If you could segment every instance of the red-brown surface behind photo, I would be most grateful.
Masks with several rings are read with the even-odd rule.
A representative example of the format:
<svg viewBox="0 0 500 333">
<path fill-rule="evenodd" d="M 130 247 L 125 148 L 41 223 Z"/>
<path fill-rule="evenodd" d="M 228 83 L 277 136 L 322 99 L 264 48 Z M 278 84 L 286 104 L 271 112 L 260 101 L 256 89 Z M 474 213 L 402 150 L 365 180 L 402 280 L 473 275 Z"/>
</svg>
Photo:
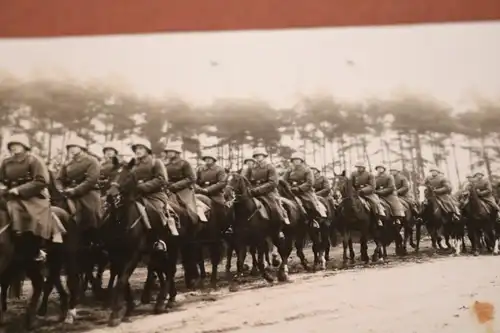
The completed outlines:
<svg viewBox="0 0 500 333">
<path fill-rule="evenodd" d="M 181 0 L 46 0 L 42 1 L 26 0 L 0 0 L 0 37 L 36 37 L 70 35 L 84 35 L 138 33 L 169 31 L 234 30 L 247 29 L 277 29 L 297 27 L 399 24 L 406 23 L 473 21 L 480 20 L 494 20 L 500 18 L 500 0 L 417 0 L 413 1 L 395 0 Z"/>
</svg>

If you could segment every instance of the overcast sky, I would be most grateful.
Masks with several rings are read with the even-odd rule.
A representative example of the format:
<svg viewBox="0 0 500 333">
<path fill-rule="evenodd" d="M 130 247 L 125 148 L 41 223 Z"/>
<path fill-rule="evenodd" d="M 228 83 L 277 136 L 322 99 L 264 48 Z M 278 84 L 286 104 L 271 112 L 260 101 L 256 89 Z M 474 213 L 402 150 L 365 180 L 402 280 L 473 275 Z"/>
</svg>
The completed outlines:
<svg viewBox="0 0 500 333">
<path fill-rule="evenodd" d="M 128 36 L 44 39 L 40 40 L 0 40 L 0 69 L 19 75 L 69 75 L 81 79 L 100 78 L 116 83 L 125 84 L 141 93 L 155 95 L 176 94 L 195 103 L 206 103 L 217 97 L 258 97 L 280 106 L 291 105 L 300 93 L 330 93 L 345 98 L 362 98 L 368 96 L 386 96 L 400 89 L 430 93 L 460 109 L 465 108 L 473 96 L 478 94 L 490 98 L 500 98 L 500 23 L 468 23 L 413 26 L 314 29 L 285 31 L 163 34 Z"/>
</svg>

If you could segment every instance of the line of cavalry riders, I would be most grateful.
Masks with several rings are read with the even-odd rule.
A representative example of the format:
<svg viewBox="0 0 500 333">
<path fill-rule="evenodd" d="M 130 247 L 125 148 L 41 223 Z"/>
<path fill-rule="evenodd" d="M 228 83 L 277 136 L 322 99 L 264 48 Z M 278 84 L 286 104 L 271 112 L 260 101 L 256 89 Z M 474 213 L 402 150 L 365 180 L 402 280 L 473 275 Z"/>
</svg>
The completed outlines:
<svg viewBox="0 0 500 333">
<path fill-rule="evenodd" d="M 195 171 L 187 161 L 181 158 L 181 146 L 166 146 L 160 158 L 153 157 L 151 144 L 148 140 L 138 139 L 130 146 L 134 154 L 135 163 L 131 171 L 138 183 L 138 188 L 144 200 L 142 204 L 156 210 L 164 219 L 165 223 L 175 236 L 180 225 L 170 222 L 165 213 L 169 196 L 182 201 L 184 206 L 202 222 L 207 221 L 195 197 L 196 193 L 204 194 L 212 200 L 212 204 L 225 205 L 224 191 L 228 175 L 227 171 L 217 164 L 217 156 L 211 153 L 202 154 L 204 165 Z M 6 204 L 11 230 L 15 234 L 30 232 L 36 236 L 39 251 L 34 254 L 34 260 L 43 261 L 46 256 L 44 245 L 48 241 L 61 241 L 61 234 L 65 231 L 50 212 L 51 201 L 48 190 L 51 175 L 45 162 L 38 156 L 32 153 L 29 138 L 23 134 L 10 136 L 7 145 L 11 155 L 2 161 L 0 169 L 0 193 Z M 245 167 L 240 171 L 251 183 L 250 194 L 264 203 L 270 214 L 279 218 L 283 224 L 289 223 L 286 211 L 281 204 L 276 188 L 280 177 L 289 184 L 293 193 L 307 213 L 315 228 L 319 217 L 324 217 L 326 208 L 318 199 L 318 195 L 334 203 L 338 198 L 334 195 L 330 183 L 321 173 L 320 168 L 308 166 L 302 156 L 295 154 L 291 157 L 291 168 L 282 175 L 278 175 L 276 167 L 267 160 L 268 154 L 263 148 L 258 148 L 244 162 Z M 121 150 L 115 143 L 106 143 L 103 148 L 104 158 L 102 162 L 87 151 L 87 143 L 77 136 L 67 143 L 68 160 L 54 177 L 57 189 L 73 200 L 83 223 L 90 234 L 95 231 L 102 217 L 102 197 L 113 185 L 113 179 L 118 171 L 115 162 Z M 396 220 L 405 216 L 405 209 L 417 209 L 417 203 L 412 197 L 408 179 L 397 169 L 388 169 L 382 165 L 376 166 L 376 176 L 369 172 L 364 162 L 357 162 L 351 178 L 354 187 L 367 201 L 377 216 L 383 216 L 388 210 Z M 432 167 L 425 182 L 439 199 L 443 209 L 458 219 L 460 214 L 459 203 L 451 194 L 451 185 L 437 167 Z M 493 196 L 492 186 L 481 171 L 467 177 L 469 182 L 474 182 L 480 198 L 495 212 L 499 213 L 499 208 Z M 230 226 L 225 232 L 232 233 Z M 5 226 L 0 232 L 7 232 Z"/>
</svg>

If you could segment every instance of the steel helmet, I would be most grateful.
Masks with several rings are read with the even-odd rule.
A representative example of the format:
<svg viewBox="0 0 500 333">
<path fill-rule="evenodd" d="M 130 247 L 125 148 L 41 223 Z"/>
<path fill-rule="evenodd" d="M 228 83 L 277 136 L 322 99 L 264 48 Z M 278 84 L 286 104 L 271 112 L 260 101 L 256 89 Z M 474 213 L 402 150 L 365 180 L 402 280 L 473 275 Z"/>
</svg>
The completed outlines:
<svg viewBox="0 0 500 333">
<path fill-rule="evenodd" d="M 205 152 L 204 152 L 201 157 L 202 160 L 205 160 L 206 158 L 210 158 L 214 160 L 215 161 L 217 161 L 217 152 L 213 151 L 215 150 L 210 150 Z"/>
<path fill-rule="evenodd" d="M 170 151 L 172 152 L 179 153 L 179 155 L 182 151 L 182 144 L 180 143 L 170 143 L 172 144 L 167 144 L 163 150 L 164 152 L 168 152 Z"/>
<path fill-rule="evenodd" d="M 302 160 L 300 161 L 305 162 L 305 160 L 302 154 L 298 153 L 293 153 L 290 159 L 291 161 L 296 160 Z"/>
<path fill-rule="evenodd" d="M 253 152 L 252 157 L 254 157 L 254 158 L 259 155 L 263 155 L 264 157 L 268 157 L 268 154 L 265 148 L 261 147 L 257 147 L 259 148 L 255 148 Z"/>
<path fill-rule="evenodd" d="M 110 149 L 115 151 L 117 155 L 121 153 L 121 144 L 120 144 L 117 142 L 111 141 L 106 143 L 102 146 L 102 152 L 105 153 L 105 151 Z"/>
<path fill-rule="evenodd" d="M 149 140 L 142 138 L 138 138 L 134 140 L 131 146 L 133 152 L 134 151 L 135 151 L 138 146 L 143 146 L 150 154 L 152 151 L 152 146 Z"/>
<path fill-rule="evenodd" d="M 66 147 L 67 149 L 74 146 L 77 147 L 78 147 L 84 150 L 87 150 L 87 145 L 86 141 L 82 138 L 77 136 L 70 138 L 66 144 Z"/>
<path fill-rule="evenodd" d="M 357 167 L 361 167 L 366 168 L 366 165 L 364 161 L 360 160 L 356 162 L 354 166 Z"/>
<path fill-rule="evenodd" d="M 7 142 L 7 147 L 10 151 L 11 148 L 10 148 L 12 144 L 19 144 L 23 146 L 26 150 L 31 150 L 31 147 L 29 139 L 27 135 L 25 134 L 15 134 L 11 136 Z"/>
</svg>

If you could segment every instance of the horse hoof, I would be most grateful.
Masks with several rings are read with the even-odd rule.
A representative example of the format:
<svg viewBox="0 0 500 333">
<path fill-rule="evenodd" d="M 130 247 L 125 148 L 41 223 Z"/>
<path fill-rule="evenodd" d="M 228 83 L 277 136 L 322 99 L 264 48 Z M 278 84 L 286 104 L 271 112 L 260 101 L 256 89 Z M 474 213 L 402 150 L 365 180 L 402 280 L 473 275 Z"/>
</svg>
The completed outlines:
<svg viewBox="0 0 500 333">
<path fill-rule="evenodd" d="M 250 275 L 253 276 L 258 276 L 259 274 L 259 269 L 258 271 L 257 267 L 252 267 L 251 272 L 250 270 Z"/>
<path fill-rule="evenodd" d="M 132 320 L 130 316 L 125 316 L 122 320 L 122 322 L 128 323 L 132 322 Z"/>
<path fill-rule="evenodd" d="M 162 314 L 164 312 L 165 306 L 163 303 L 157 303 L 154 308 L 154 314 L 159 315 L 157 314 Z"/>
<path fill-rule="evenodd" d="M 281 273 L 280 275 L 279 273 L 277 277 L 279 282 L 285 282 L 289 281 L 288 275 L 285 273 Z"/>
<path fill-rule="evenodd" d="M 108 326 L 111 327 L 116 327 L 120 325 L 121 321 L 119 318 L 110 318 L 108 322 Z"/>
<path fill-rule="evenodd" d="M 173 309 L 177 307 L 178 306 L 178 302 L 177 304 L 176 300 L 171 300 L 167 301 L 165 308 L 166 307 L 168 309 Z"/>
<path fill-rule="evenodd" d="M 281 261 L 276 257 L 275 256 L 272 260 L 272 266 L 275 267 L 279 267 L 281 263 Z"/>
<path fill-rule="evenodd" d="M 149 295 L 143 295 L 141 298 L 141 304 L 149 304 L 151 301 L 151 296 Z"/>
<path fill-rule="evenodd" d="M 378 264 L 384 264 L 385 262 L 384 258 L 379 258 L 377 261 Z"/>
<path fill-rule="evenodd" d="M 229 287 L 229 292 L 235 292 L 239 291 L 240 288 L 239 287 L 237 284 L 231 284 Z"/>
<path fill-rule="evenodd" d="M 243 267 L 243 271 L 246 272 L 250 270 L 250 266 L 248 264 L 244 264 Z"/>
</svg>

